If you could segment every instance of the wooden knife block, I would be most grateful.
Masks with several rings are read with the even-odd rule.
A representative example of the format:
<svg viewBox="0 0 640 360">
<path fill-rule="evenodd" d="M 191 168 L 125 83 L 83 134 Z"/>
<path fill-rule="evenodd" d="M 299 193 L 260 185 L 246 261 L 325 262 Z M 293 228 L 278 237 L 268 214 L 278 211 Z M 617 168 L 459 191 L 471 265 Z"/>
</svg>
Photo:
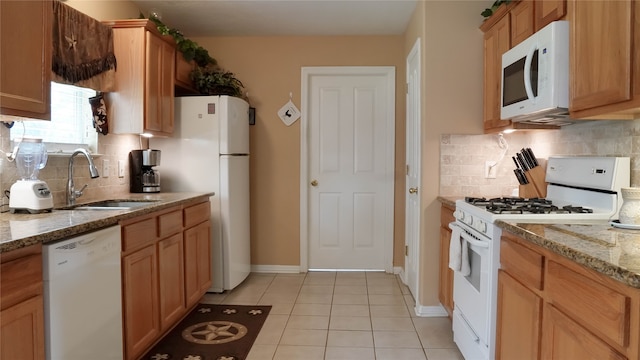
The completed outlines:
<svg viewBox="0 0 640 360">
<path fill-rule="evenodd" d="M 545 198 L 547 194 L 547 183 L 545 182 L 546 172 L 546 161 L 538 161 L 541 163 L 537 166 L 525 172 L 524 173 L 529 183 L 524 185 L 519 185 L 519 196 L 525 198 Z"/>
</svg>

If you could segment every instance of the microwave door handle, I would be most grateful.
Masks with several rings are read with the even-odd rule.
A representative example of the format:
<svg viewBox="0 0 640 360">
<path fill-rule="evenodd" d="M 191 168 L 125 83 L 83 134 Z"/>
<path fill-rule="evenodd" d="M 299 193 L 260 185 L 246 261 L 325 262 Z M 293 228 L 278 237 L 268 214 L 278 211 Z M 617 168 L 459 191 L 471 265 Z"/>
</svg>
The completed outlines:
<svg viewBox="0 0 640 360">
<path fill-rule="evenodd" d="M 524 70 L 524 81 L 525 89 L 527 96 L 530 101 L 535 103 L 535 96 L 534 98 L 531 82 L 531 68 L 533 56 L 537 48 L 536 44 L 529 49 L 525 59 Z"/>
</svg>

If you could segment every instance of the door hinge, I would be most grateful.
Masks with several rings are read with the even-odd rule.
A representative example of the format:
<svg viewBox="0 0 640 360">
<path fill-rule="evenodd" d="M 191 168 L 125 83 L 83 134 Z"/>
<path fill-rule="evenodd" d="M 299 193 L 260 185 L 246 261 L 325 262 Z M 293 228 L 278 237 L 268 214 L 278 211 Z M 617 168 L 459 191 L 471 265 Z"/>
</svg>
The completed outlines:
<svg viewBox="0 0 640 360">
<path fill-rule="evenodd" d="M 410 172 L 410 167 L 408 163 L 406 166 L 406 175 L 408 176 Z"/>
<path fill-rule="evenodd" d="M 409 249 L 408 245 L 405 245 L 405 256 L 408 256 L 409 250 Z"/>
<path fill-rule="evenodd" d="M 405 83 L 406 94 L 410 93 L 409 92 L 409 84 L 407 83 Z"/>
</svg>

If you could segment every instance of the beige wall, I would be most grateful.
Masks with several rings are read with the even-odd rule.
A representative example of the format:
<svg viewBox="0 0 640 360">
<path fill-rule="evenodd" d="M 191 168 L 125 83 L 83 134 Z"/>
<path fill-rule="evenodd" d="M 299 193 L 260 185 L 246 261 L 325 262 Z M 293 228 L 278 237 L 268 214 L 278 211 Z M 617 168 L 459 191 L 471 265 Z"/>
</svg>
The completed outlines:
<svg viewBox="0 0 640 360">
<path fill-rule="evenodd" d="M 397 83 L 396 94 L 396 121 L 404 118 L 404 65 L 402 36 L 365 36 L 361 37 L 229 37 L 193 38 L 197 43 L 206 48 L 222 67 L 236 74 L 244 84 L 252 106 L 256 108 L 256 125 L 251 127 L 251 184 L 251 256 L 253 265 L 300 265 L 300 223 L 299 219 L 300 195 L 300 122 L 296 122 L 289 127 L 285 126 L 277 116 L 277 112 L 289 99 L 289 93 L 293 94 L 293 101 L 300 109 L 301 83 L 301 67 L 309 66 L 395 66 Z M 395 228 L 396 237 L 395 242 L 404 241 L 401 235 L 404 219 L 396 219 Z M 403 149 L 404 140 L 403 129 L 396 129 L 396 145 Z M 396 168 L 403 167 L 403 152 L 396 154 Z"/>
<path fill-rule="evenodd" d="M 440 168 L 440 135 L 448 133 L 482 134 L 482 33 L 478 28 L 482 19 L 480 15 L 486 4 L 475 1 L 420 1 L 405 34 L 405 57 L 409 53 L 417 37 L 421 37 L 422 53 L 422 106 L 421 110 L 422 122 L 422 181 L 420 190 L 422 211 L 421 231 L 420 288 L 416 300 L 420 306 L 434 306 L 438 304 L 439 224 L 440 204 L 436 199 L 439 194 Z"/>
</svg>

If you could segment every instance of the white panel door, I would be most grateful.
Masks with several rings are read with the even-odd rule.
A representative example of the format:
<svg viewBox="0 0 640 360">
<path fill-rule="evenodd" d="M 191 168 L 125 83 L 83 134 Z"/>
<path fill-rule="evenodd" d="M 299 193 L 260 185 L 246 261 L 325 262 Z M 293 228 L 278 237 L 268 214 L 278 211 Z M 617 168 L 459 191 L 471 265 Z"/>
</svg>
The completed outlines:
<svg viewBox="0 0 640 360">
<path fill-rule="evenodd" d="M 417 39 L 414 46 L 407 59 L 407 84 L 406 107 L 406 156 L 405 211 L 405 282 L 413 295 L 417 300 L 419 283 L 418 279 L 419 269 L 420 219 L 421 217 L 419 187 L 421 179 L 420 136 L 421 128 L 420 124 L 421 108 L 420 98 L 421 94 L 420 87 L 421 80 L 420 73 L 420 39 Z"/>
<path fill-rule="evenodd" d="M 392 70 L 381 73 L 375 71 L 354 73 L 347 70 L 373 68 L 345 68 L 346 73 L 336 72 L 308 77 L 306 112 L 308 116 L 308 182 L 301 185 L 308 187 L 307 222 L 308 235 L 308 269 L 373 269 L 390 271 L 393 235 L 393 209 L 394 109 L 393 105 L 395 81 Z"/>
</svg>

